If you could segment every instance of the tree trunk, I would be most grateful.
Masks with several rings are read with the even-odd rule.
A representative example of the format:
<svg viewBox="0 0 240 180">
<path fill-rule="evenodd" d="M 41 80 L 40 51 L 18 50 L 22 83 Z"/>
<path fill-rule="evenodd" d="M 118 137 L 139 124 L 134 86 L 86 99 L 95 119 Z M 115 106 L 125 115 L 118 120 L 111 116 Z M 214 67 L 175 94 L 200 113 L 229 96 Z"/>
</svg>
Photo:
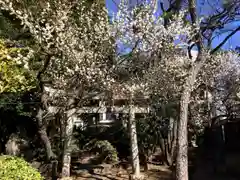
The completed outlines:
<svg viewBox="0 0 240 180">
<path fill-rule="evenodd" d="M 132 167 L 134 177 L 138 178 L 138 177 L 142 176 L 140 174 L 140 168 L 139 155 L 138 146 L 137 137 L 136 124 L 135 117 L 134 106 L 132 105 L 130 105 L 129 114 L 129 125 L 130 137 L 131 149 Z"/>
<path fill-rule="evenodd" d="M 56 158 L 56 157 L 52 150 L 51 143 L 48 137 L 46 130 L 46 125 L 43 121 L 43 109 L 40 107 L 39 107 L 36 118 L 37 119 L 38 131 L 40 138 L 42 141 L 44 145 L 45 150 L 46 152 L 47 160 L 50 160 Z"/>
<path fill-rule="evenodd" d="M 177 162 L 176 171 L 176 179 L 179 180 L 188 180 L 188 143 L 187 128 L 188 104 L 190 97 L 190 90 L 185 90 L 183 93 L 180 105 L 180 119 L 178 131 L 178 138 L 177 142 L 178 148 Z"/>
<path fill-rule="evenodd" d="M 175 160 L 176 162 L 176 151 L 177 137 L 177 130 L 178 124 L 177 120 L 174 120 L 172 133 L 171 144 L 171 152 L 172 162 L 171 167 L 173 164 Z"/>
<path fill-rule="evenodd" d="M 70 173 L 71 159 L 71 151 L 72 153 L 71 144 L 72 136 L 73 132 L 74 122 L 74 115 L 76 111 L 75 107 L 67 112 L 66 123 L 64 138 L 64 146 L 63 155 L 62 172 L 62 177 L 70 177 Z"/>
<path fill-rule="evenodd" d="M 143 154 L 143 161 L 144 171 L 147 172 L 148 170 L 148 156 L 145 154 Z"/>
<path fill-rule="evenodd" d="M 47 53 L 47 57 L 44 60 L 44 64 L 40 70 L 37 75 L 37 79 L 39 84 L 40 91 L 39 93 L 41 94 L 40 103 L 41 103 L 38 110 L 36 117 L 38 128 L 38 132 L 41 139 L 44 145 L 46 152 L 48 161 L 49 160 L 56 158 L 56 157 L 52 150 L 51 143 L 48 137 L 46 129 L 46 123 L 44 123 L 43 115 L 44 109 L 47 109 L 47 99 L 44 93 L 44 88 L 43 77 L 42 77 L 47 69 L 47 68 L 50 63 L 50 59 L 51 61 L 52 54 Z"/>
<path fill-rule="evenodd" d="M 199 58 L 190 70 L 189 76 L 187 78 L 182 94 L 180 104 L 180 117 L 178 126 L 177 137 L 178 137 L 177 142 L 177 146 L 178 150 L 177 153 L 176 180 L 188 180 L 188 134 L 187 130 L 188 116 L 188 107 L 191 95 L 191 94 L 194 84 L 197 75 L 204 62 L 204 60 L 198 60 L 202 57 L 197 57 Z M 200 52 L 199 51 L 199 56 L 200 56 Z"/>
<path fill-rule="evenodd" d="M 174 118 L 170 118 L 169 121 L 169 128 L 167 140 L 167 148 L 166 157 L 168 166 L 170 166 L 171 167 L 176 159 L 175 153 L 176 151 L 177 129 L 177 122 Z"/>
<path fill-rule="evenodd" d="M 161 158 L 158 160 L 161 160 L 163 164 L 164 165 L 168 166 L 168 164 L 169 166 L 167 157 L 168 153 L 168 143 L 162 134 L 162 132 L 159 133 L 160 137 L 160 141 L 159 139 L 160 144 L 158 145 L 160 145 L 161 153 Z"/>
<path fill-rule="evenodd" d="M 169 127 L 167 137 L 164 138 L 162 132 L 159 133 L 160 137 L 159 139 L 161 152 L 163 159 L 162 157 L 163 164 L 168 166 L 172 166 L 174 162 L 176 159 L 176 149 L 177 131 L 177 121 L 175 119 L 171 118 L 169 120 Z"/>
<path fill-rule="evenodd" d="M 194 40 L 199 49 L 198 56 L 194 63 L 193 64 L 188 76 L 182 93 L 180 105 L 180 117 L 178 129 L 178 138 L 177 142 L 178 148 L 177 162 L 176 175 L 176 179 L 179 180 L 188 180 L 188 147 L 187 130 L 188 106 L 190 98 L 190 95 L 197 75 L 200 69 L 205 62 L 206 60 L 206 56 L 203 56 L 202 52 L 203 46 L 203 41 L 201 37 L 201 33 L 195 31 L 195 35 Z M 197 22 L 196 0 L 188 0 L 188 7 L 193 27 L 195 28 L 196 20 Z M 231 38 L 240 28 L 235 29 L 232 33 L 231 33 L 216 47 L 210 51 L 210 55 L 213 54 L 223 46 L 229 38 Z"/>
<path fill-rule="evenodd" d="M 193 89 L 196 78 L 197 75 L 203 64 L 205 63 L 206 57 L 203 57 L 203 51 L 202 53 L 203 45 L 201 37 L 201 36 L 198 32 L 194 30 L 196 34 L 195 33 L 194 40 L 195 41 L 198 48 L 198 55 L 196 59 L 195 59 L 189 72 L 188 76 L 183 87 L 183 91 L 181 96 L 180 105 L 180 115 L 177 133 L 177 153 L 176 174 L 176 180 L 187 180 L 189 179 L 188 172 L 188 134 L 187 130 L 188 116 L 188 107 L 191 95 L 192 89 Z M 188 0 L 188 7 L 190 14 L 191 19 L 193 26 L 194 29 L 195 27 L 194 23 L 196 23 L 197 16 L 196 13 L 196 1 L 194 0 Z"/>
<path fill-rule="evenodd" d="M 57 177 L 58 171 L 58 162 L 59 161 L 55 160 L 53 161 L 52 162 L 52 180 L 56 180 L 59 178 Z"/>
</svg>

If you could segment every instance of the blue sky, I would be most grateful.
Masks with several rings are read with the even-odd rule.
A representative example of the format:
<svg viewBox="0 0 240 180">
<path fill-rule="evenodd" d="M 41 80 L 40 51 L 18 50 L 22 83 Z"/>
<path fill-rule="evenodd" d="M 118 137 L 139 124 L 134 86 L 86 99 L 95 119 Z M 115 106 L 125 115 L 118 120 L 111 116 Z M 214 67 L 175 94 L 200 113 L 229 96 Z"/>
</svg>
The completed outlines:
<svg viewBox="0 0 240 180">
<path fill-rule="evenodd" d="M 212 15 L 213 11 L 217 9 L 221 10 L 223 8 L 221 8 L 223 4 L 221 3 L 226 0 L 198 0 L 198 13 L 201 17 L 202 16 Z M 221 48 L 226 50 L 229 49 L 234 49 L 238 46 L 240 45 L 239 41 L 240 37 L 240 32 L 238 32 L 228 40 Z M 240 26 L 240 19 L 236 19 L 236 21 L 232 23 L 226 24 L 222 30 L 222 32 L 228 30 L 233 30 Z M 230 32 L 231 34 L 231 31 L 229 31 L 225 33 L 221 33 L 221 35 L 216 37 L 212 42 L 212 47 L 216 47 Z M 217 35 L 216 33 L 215 35 Z"/>
<path fill-rule="evenodd" d="M 222 0 L 198 0 L 198 13 L 200 16 L 204 16 L 211 15 L 214 9 L 218 8 L 219 9 L 221 8 L 222 4 Z M 222 48 L 226 50 L 229 49 L 234 49 L 238 46 L 240 46 L 240 32 L 238 32 L 227 41 Z M 109 12 L 109 15 L 111 15 L 113 11 L 114 12 L 116 13 L 118 8 L 116 4 L 119 4 L 120 0 L 106 0 L 106 6 Z M 221 35 L 216 37 L 212 42 L 212 47 L 216 47 L 229 33 L 232 33 L 229 31 L 225 33 L 221 33 Z M 222 31 L 229 30 L 233 30 L 237 27 L 240 26 L 240 21 L 235 21 L 237 22 L 231 23 L 226 25 Z M 161 14 L 161 12 L 160 7 L 157 12 L 157 15 Z M 164 2 L 168 2 L 163 0 L 162 1 L 167 8 L 168 4 Z M 136 0 L 132 0 L 133 3 L 137 1 Z M 138 1 L 142 1 L 140 0 L 139 0 Z"/>
</svg>

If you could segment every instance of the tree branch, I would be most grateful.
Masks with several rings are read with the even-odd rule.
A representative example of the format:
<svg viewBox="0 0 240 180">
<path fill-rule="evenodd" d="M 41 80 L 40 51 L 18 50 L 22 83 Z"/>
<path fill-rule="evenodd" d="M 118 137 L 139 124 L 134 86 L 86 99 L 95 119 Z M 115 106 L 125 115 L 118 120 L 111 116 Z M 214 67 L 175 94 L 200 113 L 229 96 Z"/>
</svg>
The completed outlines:
<svg viewBox="0 0 240 180">
<path fill-rule="evenodd" d="M 51 55 L 47 55 L 47 58 L 45 59 L 43 67 L 41 68 L 37 75 L 37 79 L 40 80 L 41 79 L 41 75 L 45 72 L 50 62 L 50 60 L 52 56 Z"/>
<path fill-rule="evenodd" d="M 39 82 L 39 86 L 42 93 L 43 91 L 43 85 L 44 83 L 42 79 L 42 74 L 44 74 L 47 68 L 50 63 L 50 62 L 52 55 L 50 54 L 49 53 L 44 61 L 44 64 L 42 68 L 40 70 L 37 75 L 37 77 L 36 77 Z"/>
<path fill-rule="evenodd" d="M 235 34 L 239 31 L 240 31 L 240 26 L 237 28 L 228 35 L 221 43 L 210 52 L 210 54 L 213 54 L 221 48 L 227 41 L 229 39 Z"/>
<path fill-rule="evenodd" d="M 189 11 L 192 23 L 193 24 L 197 23 L 196 22 L 197 17 L 196 13 L 196 9 L 195 5 L 194 0 L 188 0 L 189 5 L 188 6 Z"/>
<path fill-rule="evenodd" d="M 164 19 L 164 24 L 165 28 L 169 23 L 170 18 L 171 20 L 172 14 L 176 13 L 180 10 L 181 6 L 181 4 L 183 0 L 176 0 L 173 2 L 169 2 L 170 4 L 169 3 L 169 7 L 166 11 L 164 8 L 164 6 L 163 2 L 160 2 L 160 7 L 162 11 L 163 15 L 165 13 L 171 14 L 169 16 L 165 16 Z"/>
<path fill-rule="evenodd" d="M 188 0 L 188 7 L 192 23 L 193 28 L 195 35 L 193 40 L 198 48 L 198 56 L 196 60 L 197 61 L 202 61 L 202 51 L 204 44 L 203 46 L 203 42 L 201 36 L 201 32 L 197 32 L 196 29 L 195 25 L 197 21 L 197 15 L 196 4 L 195 0 Z"/>
</svg>

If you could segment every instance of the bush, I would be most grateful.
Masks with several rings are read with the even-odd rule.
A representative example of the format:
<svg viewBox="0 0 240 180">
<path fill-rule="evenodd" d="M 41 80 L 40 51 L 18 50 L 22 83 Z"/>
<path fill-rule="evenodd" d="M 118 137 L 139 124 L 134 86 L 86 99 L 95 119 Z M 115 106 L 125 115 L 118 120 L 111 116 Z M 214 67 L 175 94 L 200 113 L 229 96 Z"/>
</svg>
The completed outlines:
<svg viewBox="0 0 240 180">
<path fill-rule="evenodd" d="M 43 180 L 43 178 L 38 171 L 29 165 L 26 161 L 21 158 L 12 156 L 4 155 L 2 156 L 0 156 L 0 179 L 3 180 L 11 180 L 15 179 L 20 180 Z"/>
<path fill-rule="evenodd" d="M 98 141 L 95 143 L 95 147 L 104 159 L 105 160 L 108 162 L 118 162 L 118 155 L 117 150 L 113 147 L 111 143 L 105 140 L 103 141 Z"/>
<path fill-rule="evenodd" d="M 101 141 L 99 141 L 95 139 L 91 141 L 85 146 L 86 150 L 97 154 L 97 158 L 93 160 L 92 164 L 93 163 L 95 162 L 98 163 L 104 163 L 102 162 L 113 163 L 118 162 L 118 155 L 117 151 L 113 145 L 109 142 L 107 140 Z"/>
</svg>

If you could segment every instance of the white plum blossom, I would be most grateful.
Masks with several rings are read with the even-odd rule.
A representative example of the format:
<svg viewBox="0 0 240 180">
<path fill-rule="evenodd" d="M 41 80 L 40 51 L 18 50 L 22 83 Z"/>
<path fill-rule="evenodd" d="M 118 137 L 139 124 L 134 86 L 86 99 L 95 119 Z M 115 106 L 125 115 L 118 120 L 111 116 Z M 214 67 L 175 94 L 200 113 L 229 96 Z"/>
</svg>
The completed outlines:
<svg viewBox="0 0 240 180">
<path fill-rule="evenodd" d="M 41 4 L 40 2 L 35 6 L 31 6 L 27 7 L 17 1 L 11 0 L 0 0 L 1 8 L 9 11 L 22 21 L 22 24 L 28 28 L 34 37 L 47 53 L 53 54 L 49 67 L 48 76 L 51 77 L 54 88 L 63 89 L 69 88 L 64 86 L 65 83 L 71 86 L 71 77 L 76 74 L 78 74 L 84 79 L 88 81 L 89 85 L 103 82 L 109 86 L 111 81 L 109 77 L 110 82 L 107 82 L 106 76 L 109 71 L 106 65 L 110 51 L 108 50 L 114 51 L 111 45 L 111 36 L 110 29 L 107 23 L 107 12 L 105 7 L 100 7 L 97 3 L 93 3 L 91 8 L 87 9 L 85 0 L 77 2 L 77 4 L 73 2 L 67 2 L 59 0 L 55 2 L 58 6 L 54 6 L 50 1 L 46 1 Z M 23 60 L 29 57 L 18 57 L 17 60 Z M 72 8 L 76 8 L 76 12 L 73 12 Z"/>
</svg>

